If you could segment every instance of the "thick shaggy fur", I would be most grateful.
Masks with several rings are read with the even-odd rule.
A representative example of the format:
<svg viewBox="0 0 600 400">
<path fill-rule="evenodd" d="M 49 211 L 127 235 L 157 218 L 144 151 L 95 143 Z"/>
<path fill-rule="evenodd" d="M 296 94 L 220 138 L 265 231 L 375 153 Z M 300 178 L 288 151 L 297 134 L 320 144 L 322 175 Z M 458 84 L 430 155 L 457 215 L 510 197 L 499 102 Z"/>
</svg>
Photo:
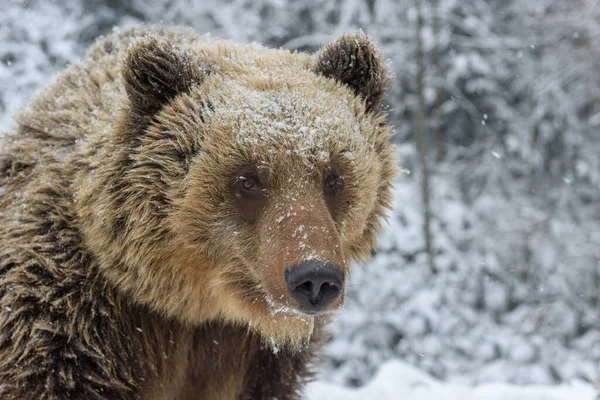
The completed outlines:
<svg viewBox="0 0 600 400">
<path fill-rule="evenodd" d="M 286 268 L 306 260 L 328 261 L 347 271 L 349 259 L 367 257 L 390 199 L 390 182 L 396 170 L 388 142 L 390 131 L 378 110 L 389 81 L 383 58 L 371 41 L 361 34 L 343 36 L 312 56 L 209 39 L 184 29 L 149 27 L 118 32 L 95 43 L 81 64 L 71 66 L 36 97 L 18 119 L 18 128 L 2 138 L 0 159 L 0 398 L 8 400 L 47 399 L 295 399 L 309 374 L 308 366 L 321 337 L 322 318 L 297 312 L 283 279 Z M 260 205 L 240 199 L 233 191 L 238 176 L 249 169 L 265 183 L 265 198 Z M 338 170 L 344 186 L 339 195 L 324 198 L 323 183 L 330 170 Z"/>
</svg>

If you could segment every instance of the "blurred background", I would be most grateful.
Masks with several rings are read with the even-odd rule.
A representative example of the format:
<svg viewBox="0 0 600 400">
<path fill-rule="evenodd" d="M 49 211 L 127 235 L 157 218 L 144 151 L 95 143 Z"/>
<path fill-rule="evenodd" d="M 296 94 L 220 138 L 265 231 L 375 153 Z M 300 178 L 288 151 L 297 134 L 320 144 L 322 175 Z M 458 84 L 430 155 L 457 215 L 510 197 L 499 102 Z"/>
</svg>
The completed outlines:
<svg viewBox="0 0 600 400">
<path fill-rule="evenodd" d="M 593 0 L 205 0 L 55 0 L 0 0 L 0 132 L 11 129 L 12 116 L 43 85 L 68 64 L 78 60 L 95 38 L 117 27 L 151 22 L 191 26 L 203 34 L 302 51 L 314 51 L 324 42 L 345 32 L 361 29 L 379 42 L 396 76 L 386 106 L 389 122 L 395 126 L 400 165 L 408 172 L 396 181 L 395 207 L 371 261 L 354 269 L 345 309 L 331 326 L 333 336 L 325 348 L 323 362 L 318 366 L 322 379 L 350 386 L 365 384 L 386 360 L 400 359 L 440 379 L 464 383 L 502 381 L 519 384 L 552 384 L 578 379 L 598 381 L 600 370 L 600 2 Z"/>
</svg>

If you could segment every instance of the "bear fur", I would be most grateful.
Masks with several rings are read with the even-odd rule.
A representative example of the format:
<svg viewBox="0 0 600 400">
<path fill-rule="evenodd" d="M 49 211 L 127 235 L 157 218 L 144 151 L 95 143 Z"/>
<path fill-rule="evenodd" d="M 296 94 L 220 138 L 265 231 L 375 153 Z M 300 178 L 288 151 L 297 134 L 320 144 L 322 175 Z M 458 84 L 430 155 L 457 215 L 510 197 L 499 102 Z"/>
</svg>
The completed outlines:
<svg viewBox="0 0 600 400">
<path fill-rule="evenodd" d="M 72 65 L 37 95 L 18 117 L 15 131 L 4 134 L 0 146 L 0 398 L 5 400 L 114 399 L 296 399 L 310 374 L 309 365 L 324 335 L 322 327 L 330 313 L 308 314 L 299 310 L 286 290 L 283 278 L 286 268 L 305 260 L 329 261 L 348 274 L 348 261 L 368 257 L 390 199 L 391 182 L 396 170 L 381 104 L 390 79 L 383 57 L 375 45 L 362 33 L 344 35 L 312 55 L 240 44 L 200 36 L 187 29 L 151 26 L 125 30 L 97 40 L 80 64 Z M 260 183 L 260 190 L 243 182 L 247 178 Z M 343 295 L 329 310 L 340 307 Z"/>
</svg>

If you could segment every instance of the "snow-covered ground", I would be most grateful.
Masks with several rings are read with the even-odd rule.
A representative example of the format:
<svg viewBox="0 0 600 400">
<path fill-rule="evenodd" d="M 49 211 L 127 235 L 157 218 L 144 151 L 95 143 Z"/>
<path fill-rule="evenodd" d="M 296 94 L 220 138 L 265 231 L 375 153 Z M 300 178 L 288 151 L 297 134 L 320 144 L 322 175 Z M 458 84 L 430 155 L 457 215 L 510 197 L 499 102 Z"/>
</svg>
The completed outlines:
<svg viewBox="0 0 600 400">
<path fill-rule="evenodd" d="M 502 383 L 489 383 L 478 386 L 472 386 L 444 383 L 409 365 L 398 361 L 390 361 L 383 365 L 374 378 L 366 385 L 357 389 L 353 389 L 319 381 L 311 383 L 305 391 L 305 400 L 362 400 L 366 399 L 381 400 L 528 400 L 594 400 L 598 398 L 597 393 L 592 386 L 581 382 L 575 382 L 558 386 L 544 386 L 540 385 L 524 386 L 519 386 Z"/>
</svg>

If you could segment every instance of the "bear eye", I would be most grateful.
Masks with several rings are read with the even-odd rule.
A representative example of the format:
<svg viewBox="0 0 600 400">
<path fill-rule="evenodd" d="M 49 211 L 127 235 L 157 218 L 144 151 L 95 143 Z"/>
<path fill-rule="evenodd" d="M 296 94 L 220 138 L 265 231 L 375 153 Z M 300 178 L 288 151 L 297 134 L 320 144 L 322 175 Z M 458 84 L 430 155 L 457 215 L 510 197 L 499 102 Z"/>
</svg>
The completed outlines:
<svg viewBox="0 0 600 400">
<path fill-rule="evenodd" d="M 337 191 L 341 189 L 343 182 L 342 178 L 338 174 L 332 173 L 330 173 L 325 180 L 324 189 L 325 193 L 328 194 L 333 194 L 337 192 Z"/>
<path fill-rule="evenodd" d="M 257 190 L 256 185 L 255 183 L 250 180 L 247 179 L 242 181 L 242 186 L 244 190 L 250 191 Z"/>
<path fill-rule="evenodd" d="M 237 176 L 236 183 L 238 195 L 245 197 L 249 197 L 254 196 L 259 194 L 263 194 L 264 190 L 261 186 L 257 177 L 248 175 Z"/>
</svg>

